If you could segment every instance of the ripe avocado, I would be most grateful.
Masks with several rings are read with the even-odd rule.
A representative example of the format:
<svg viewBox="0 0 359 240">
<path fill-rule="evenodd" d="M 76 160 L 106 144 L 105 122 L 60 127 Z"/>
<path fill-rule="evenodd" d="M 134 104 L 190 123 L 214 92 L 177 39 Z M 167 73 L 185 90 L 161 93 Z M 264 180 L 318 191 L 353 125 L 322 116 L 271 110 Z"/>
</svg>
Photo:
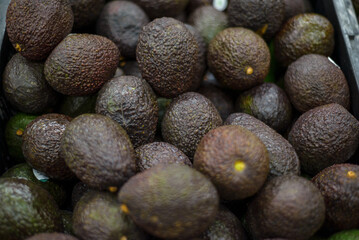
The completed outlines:
<svg viewBox="0 0 359 240">
<path fill-rule="evenodd" d="M 207 59 L 209 68 L 216 78 L 224 87 L 236 90 L 246 90 L 255 86 L 263 82 L 269 71 L 270 63 L 270 52 L 266 43 L 259 35 L 248 29 L 238 27 L 236 28 L 228 28 L 216 35 L 209 45 Z"/>
<path fill-rule="evenodd" d="M 79 96 L 65 96 L 62 101 L 59 109 L 59 113 L 64 114 L 73 118 L 86 113 L 95 113 L 95 108 L 97 96 L 95 93 L 95 95 Z"/>
<path fill-rule="evenodd" d="M 70 34 L 55 48 L 47 59 L 45 63 L 44 71 L 46 79 L 50 85 L 57 91 L 65 95 L 77 95 L 75 96 L 88 95 L 94 93 L 106 82 L 112 78 L 117 68 L 120 53 L 117 47 L 113 42 L 106 38 L 101 36 L 89 34 Z"/>
<path fill-rule="evenodd" d="M 61 210 L 60 213 L 61 213 L 64 230 L 64 233 L 74 235 L 73 230 L 72 223 L 73 213 L 69 211 L 63 210 Z"/>
<path fill-rule="evenodd" d="M 179 15 L 186 7 L 189 1 L 190 0 L 155 0 L 157 1 L 149 0 L 130 0 L 140 6 L 148 15 L 151 19 L 159 18 L 164 17 L 175 17 Z"/>
<path fill-rule="evenodd" d="M 158 117 L 158 108 L 156 96 L 149 84 L 144 79 L 131 76 L 121 76 L 123 77 L 113 78 L 103 86 L 98 95 L 96 106 L 96 113 L 107 116 L 121 125 L 130 137 L 131 141 L 135 148 L 148 143 L 153 142 L 156 132 Z"/>
<path fill-rule="evenodd" d="M 288 140 L 293 146 L 300 159 L 302 170 L 310 175 L 314 175 L 325 168 L 337 163 L 342 163 L 347 161 L 355 152 L 359 144 L 359 122 L 345 108 L 338 104 L 334 103 L 314 108 L 301 115 L 292 128 L 288 136 Z"/>
<path fill-rule="evenodd" d="M 39 0 L 11 0 L 7 10 L 6 19 L 6 27 L 9 38 L 14 48 L 23 56 L 30 60 L 37 61 L 45 60 L 53 49 L 71 32 L 74 19 L 72 10 L 68 0 L 49 0 L 45 1 Z"/>
<path fill-rule="evenodd" d="M 315 54 L 309 54 L 301 57 L 290 65 L 287 70 L 285 75 L 284 82 L 285 90 L 289 97 L 295 108 L 301 112 L 305 112 L 316 107 L 332 103 L 337 103 L 348 109 L 350 105 L 350 94 L 348 84 L 344 74 L 341 69 L 324 56 Z"/>
<path fill-rule="evenodd" d="M 328 240 L 358 240 L 359 238 L 359 229 L 351 229 L 353 230 L 348 230 L 339 232 L 330 236 Z"/>
<path fill-rule="evenodd" d="M 267 182 L 261 190 L 249 204 L 246 215 L 246 219 L 250 232 L 255 239 L 274 238 L 301 239 L 307 239 L 313 235 L 323 225 L 325 218 L 325 202 L 319 190 L 308 179 L 293 175 L 277 177 Z"/>
<path fill-rule="evenodd" d="M 39 234 L 38 234 L 26 239 L 27 240 L 61 240 L 78 240 L 78 239 L 70 235 L 61 233 L 41 233 Z"/>
<path fill-rule="evenodd" d="M 192 237 L 197 236 L 207 229 L 214 221 L 218 210 L 219 199 L 218 194 L 214 186 L 205 176 L 188 166 L 176 164 L 167 164 L 165 165 L 158 165 L 136 175 L 124 184 L 119 193 L 118 198 L 121 204 L 121 209 L 132 218 L 135 223 L 154 236 L 162 238 L 177 238 L 186 239 Z"/>
<path fill-rule="evenodd" d="M 311 12 L 313 11 L 311 4 L 309 0 L 284 0 L 285 6 L 285 14 L 284 23 L 290 18 L 302 13 Z"/>
<path fill-rule="evenodd" d="M 73 28 L 75 29 L 79 29 L 84 27 L 89 26 L 94 23 L 99 16 L 105 4 L 105 0 L 69 0 L 74 16 L 74 24 Z"/>
</svg>

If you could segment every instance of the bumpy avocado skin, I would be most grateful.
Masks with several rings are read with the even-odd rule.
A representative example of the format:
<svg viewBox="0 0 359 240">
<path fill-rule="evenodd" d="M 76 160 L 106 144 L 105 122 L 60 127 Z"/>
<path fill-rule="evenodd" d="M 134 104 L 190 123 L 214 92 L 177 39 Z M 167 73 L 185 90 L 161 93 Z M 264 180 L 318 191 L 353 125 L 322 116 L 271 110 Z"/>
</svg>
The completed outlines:
<svg viewBox="0 0 359 240">
<path fill-rule="evenodd" d="M 275 55 L 277 59 L 282 65 L 287 66 L 302 56 L 308 54 L 318 54 L 326 56 L 330 56 L 333 52 L 334 48 L 334 29 L 331 23 L 324 16 L 314 13 L 306 13 L 304 14 L 300 14 L 289 19 L 275 37 L 274 48 L 275 46 Z"/>
<path fill-rule="evenodd" d="M 339 232 L 331 236 L 330 237 L 328 240 L 357 240 L 359 236 L 359 231 L 358 229 L 354 229 L 352 230 L 348 230 Z"/>
<path fill-rule="evenodd" d="M 320 191 L 316 188 L 314 184 L 304 178 L 293 175 L 287 175 L 274 178 L 267 183 L 250 203 L 246 215 L 246 219 L 250 232 L 254 239 L 275 238 L 300 239 L 307 239 L 313 235 L 323 225 L 325 218 L 325 203 Z"/>
<path fill-rule="evenodd" d="M 106 38 L 101 36 L 89 34 L 70 34 L 55 48 L 45 62 L 44 73 L 46 79 L 52 88 L 65 95 L 73 95 L 77 96 L 88 95 L 96 92 L 106 82 L 112 78 L 116 71 L 119 60 L 120 53 L 117 47 L 113 42 Z"/>
<path fill-rule="evenodd" d="M 43 112 L 49 107 L 55 105 L 58 99 L 58 95 L 51 88 L 48 84 L 43 73 L 44 65 L 43 63 L 33 62 L 29 61 L 18 53 L 13 56 L 7 64 L 4 70 L 2 84 L 5 96 L 12 106 L 13 106 L 22 112 L 34 114 Z"/>
<path fill-rule="evenodd" d="M 301 112 L 305 112 L 316 107 L 332 103 L 337 103 L 349 110 L 350 104 L 350 93 L 348 84 L 344 74 L 341 69 L 330 61 L 327 57 L 315 54 L 309 54 L 301 57 L 290 65 L 287 70 L 285 75 L 284 82 L 285 89 L 295 108 Z"/>
<path fill-rule="evenodd" d="M 269 40 L 279 31 L 285 16 L 285 5 L 284 0 L 269 0 L 265 1 L 259 0 L 230 0 L 227 11 L 228 15 L 229 22 L 231 26 L 248 28 L 258 33 L 263 36 L 266 40 Z"/>
<path fill-rule="evenodd" d="M 84 27 L 89 26 L 94 23 L 99 16 L 105 4 L 105 0 L 69 0 L 74 16 L 74 24 L 73 28 L 75 29 L 79 29 Z"/>
<path fill-rule="evenodd" d="M 95 93 L 95 95 L 81 96 L 65 96 L 60 106 L 59 113 L 64 114 L 73 118 L 74 118 L 82 114 L 89 113 L 95 113 L 95 108 L 97 96 Z"/>
<path fill-rule="evenodd" d="M 67 0 L 50 0 L 46 1 L 36 0 L 12 0 L 8 7 L 6 17 L 6 27 L 9 38 L 14 48 L 29 60 L 38 61 L 45 60 L 53 49 L 71 32 L 74 19 L 71 7 Z"/>
<path fill-rule="evenodd" d="M 83 114 L 73 120 L 67 127 L 63 135 L 61 143 L 61 153 L 66 163 L 74 174 L 83 182 L 89 186 L 100 190 L 122 185 L 128 178 L 135 174 L 135 152 L 128 136 L 126 132 L 119 124 L 108 117 L 97 114 Z"/>
<path fill-rule="evenodd" d="M 183 94 L 173 100 L 166 112 L 162 122 L 162 135 L 165 141 L 175 146 L 186 154 L 191 160 L 193 157 L 197 146 L 201 139 L 206 133 L 215 128 L 222 125 L 222 120 L 216 108 L 209 100 L 199 93 L 190 92 Z"/>
<path fill-rule="evenodd" d="M 337 163 L 342 163 L 348 160 L 355 152 L 359 144 L 359 122 L 342 106 L 334 103 L 318 107 L 308 111 L 300 116 L 293 126 L 288 136 L 288 140 L 293 146 L 300 159 L 302 170 L 310 175 L 314 175 L 325 168 Z"/>
<path fill-rule="evenodd" d="M 3 240 L 7 240 L 24 239 L 37 233 L 46 232 L 54 232 L 63 230 L 62 222 L 58 207 L 54 199 L 46 190 L 27 180 L 20 179 L 0 178 L 0 202 L 2 203 L 0 207 L 0 238 Z"/>
<path fill-rule="evenodd" d="M 179 239 L 177 238 L 186 239 L 192 237 L 197 236 L 207 228 L 214 220 L 218 210 L 219 198 L 216 190 L 214 186 L 205 176 L 188 166 L 176 164 L 168 164 L 166 165 L 159 165 L 138 174 L 130 179 L 122 188 L 119 193 L 118 198 L 123 207 L 125 206 L 129 214 L 135 223 L 154 236 L 162 238 Z"/>
<path fill-rule="evenodd" d="M 324 197 L 326 205 L 326 221 L 323 227 L 329 232 L 359 228 L 359 216 L 353 213 L 359 212 L 359 166 L 352 164 L 337 164 L 323 170 L 314 177 L 312 181 L 318 188 Z"/>
<path fill-rule="evenodd" d="M 194 37 L 181 21 L 164 17 L 155 20 L 144 26 L 140 35 L 136 52 L 136 56 L 143 78 L 149 83 L 156 93 L 163 97 L 170 98 L 175 97 L 189 90 L 195 78 L 197 77 L 200 70 L 197 63 L 199 59 L 199 47 Z M 170 58 L 167 56 L 175 56 Z"/>
<path fill-rule="evenodd" d="M 253 116 L 262 121 L 267 125 L 277 131 L 282 132 L 286 130 L 290 124 L 292 119 L 292 107 L 290 102 L 285 92 L 275 84 L 271 83 L 264 83 L 247 91 L 241 94 L 238 98 L 236 102 L 236 112 L 243 112 Z"/>
<path fill-rule="evenodd" d="M 255 86 L 263 82 L 269 71 L 270 63 L 270 52 L 268 47 L 264 40 L 258 35 L 249 29 L 239 28 L 228 28 L 216 35 L 209 45 L 207 59 L 209 68 L 216 78 L 224 87 L 236 90 L 246 90 Z"/>
<path fill-rule="evenodd" d="M 157 1 L 149 0 L 130 0 L 140 6 L 141 8 L 145 10 L 145 11 L 151 19 L 159 18 L 164 17 L 175 17 L 179 15 L 186 7 L 189 1 L 189 0 L 155 0 Z"/>
<path fill-rule="evenodd" d="M 93 191 L 85 194 L 80 200 L 76 206 L 73 213 L 73 227 L 75 235 L 82 239 L 91 240 L 118 240 L 122 239 L 135 240 L 144 240 L 148 238 L 146 236 L 121 209 L 121 205 L 117 202 L 116 196 L 109 193 Z"/>
<path fill-rule="evenodd" d="M 61 240 L 78 240 L 78 239 L 70 235 L 61 233 L 41 233 L 39 234 L 38 234 L 26 239 L 27 240 Z"/>
<path fill-rule="evenodd" d="M 274 130 L 261 121 L 247 114 L 243 113 L 234 113 L 229 116 L 226 120 L 224 124 L 227 125 L 239 125 L 245 128 L 253 133 L 261 140 L 268 150 L 270 170 L 268 178 L 272 178 L 277 176 L 293 174 L 294 175 L 300 175 L 300 164 L 299 159 L 293 147 L 287 140 Z"/>
</svg>

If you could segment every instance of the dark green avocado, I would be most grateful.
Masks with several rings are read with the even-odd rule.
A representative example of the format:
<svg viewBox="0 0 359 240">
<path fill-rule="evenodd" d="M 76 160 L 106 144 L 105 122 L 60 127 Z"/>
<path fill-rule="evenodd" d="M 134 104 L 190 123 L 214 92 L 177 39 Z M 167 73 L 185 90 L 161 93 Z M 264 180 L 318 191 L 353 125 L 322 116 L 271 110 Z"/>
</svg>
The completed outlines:
<svg viewBox="0 0 359 240">
<path fill-rule="evenodd" d="M 73 236 L 67 234 L 59 233 L 41 233 L 39 234 L 38 234 L 26 239 L 27 240 L 79 240 Z"/>
<path fill-rule="evenodd" d="M 74 16 L 74 24 L 73 28 L 77 30 L 82 28 L 84 27 L 91 26 L 98 18 L 105 4 L 105 0 L 69 0 Z"/>
<path fill-rule="evenodd" d="M 62 101 L 59 109 L 59 113 L 64 114 L 73 118 L 74 118 L 82 114 L 89 113 L 95 113 L 95 108 L 97 96 L 95 93 L 95 95 L 81 96 L 65 96 Z"/>
<path fill-rule="evenodd" d="M 190 0 L 158 0 L 154 1 L 150 0 L 130 0 L 140 6 L 141 8 L 145 10 L 145 11 L 151 19 L 159 18 L 164 17 L 175 17 L 179 15 L 186 7 L 189 1 Z"/>
<path fill-rule="evenodd" d="M 328 240 L 358 240 L 359 238 L 359 229 L 355 229 L 351 230 L 347 230 L 339 232 L 330 236 Z"/>
</svg>

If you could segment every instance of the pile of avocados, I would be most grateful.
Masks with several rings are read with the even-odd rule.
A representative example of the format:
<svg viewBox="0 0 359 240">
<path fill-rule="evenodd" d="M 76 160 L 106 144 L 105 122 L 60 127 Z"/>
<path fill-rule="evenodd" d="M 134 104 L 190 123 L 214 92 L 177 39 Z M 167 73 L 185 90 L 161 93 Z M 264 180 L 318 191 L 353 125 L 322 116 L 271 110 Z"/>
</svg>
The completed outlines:
<svg viewBox="0 0 359 240">
<path fill-rule="evenodd" d="M 359 240 L 359 154 L 359 122 L 351 111 L 351 92 L 345 74 L 332 58 L 336 33 L 332 24 L 325 16 L 315 13 L 309 0 L 111 0 L 10 0 L 6 16 L 6 29 L 12 51 L 1 77 L 1 92 L 14 112 L 6 124 L 4 137 L 11 164 L 0 177 L 0 240 L 297 240 Z"/>
</svg>

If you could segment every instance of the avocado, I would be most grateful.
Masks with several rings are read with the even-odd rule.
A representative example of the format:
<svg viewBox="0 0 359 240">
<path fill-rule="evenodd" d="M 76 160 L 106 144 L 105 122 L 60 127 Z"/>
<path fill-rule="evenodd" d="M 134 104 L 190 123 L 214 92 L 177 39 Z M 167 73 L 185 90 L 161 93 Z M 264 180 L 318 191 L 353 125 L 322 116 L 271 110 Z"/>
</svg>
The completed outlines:
<svg viewBox="0 0 359 240">
<path fill-rule="evenodd" d="M 52 178 L 62 180 L 72 179 L 73 174 L 67 166 L 64 160 L 60 155 L 60 147 L 61 139 L 67 126 L 70 122 L 71 118 L 65 115 L 59 114 L 46 114 L 37 118 L 29 124 L 27 126 L 24 132 L 22 148 L 26 161 L 30 166 Z"/>
<path fill-rule="evenodd" d="M 301 57 L 291 64 L 289 66 L 286 72 L 284 80 L 285 91 L 286 91 L 291 101 L 296 109 L 301 112 L 305 112 L 316 107 L 332 103 L 337 103 L 348 109 L 350 105 L 350 95 L 348 83 L 342 70 L 328 58 L 324 56 L 316 54 L 309 54 Z"/>
<path fill-rule="evenodd" d="M 69 211 L 63 210 L 61 210 L 60 213 L 61 213 L 64 230 L 64 233 L 73 235 L 74 234 L 73 232 L 72 221 L 73 213 Z"/>
<path fill-rule="evenodd" d="M 78 240 L 78 239 L 70 235 L 61 233 L 41 233 L 39 234 L 38 234 L 26 239 L 27 240 L 61 240 Z"/>
<path fill-rule="evenodd" d="M 284 23 L 290 18 L 302 13 L 312 12 L 313 9 L 309 0 L 284 0 L 285 8 L 285 14 Z"/>
<path fill-rule="evenodd" d="M 122 68 L 125 74 L 125 75 L 139 77 L 137 78 L 142 78 L 141 71 L 139 68 L 138 63 L 137 61 L 125 61 Z"/>
<path fill-rule="evenodd" d="M 277 59 L 283 66 L 287 66 L 302 56 L 308 54 L 318 54 L 326 56 L 330 56 L 333 52 L 334 48 L 334 28 L 328 19 L 321 15 L 314 13 L 303 13 L 305 14 L 300 14 L 293 17 L 286 22 L 278 34 L 276 35 L 274 44 L 275 48 L 275 54 Z"/>
<path fill-rule="evenodd" d="M 235 27 L 242 27 L 250 29 L 256 32 L 260 35 L 266 40 L 270 40 L 280 29 L 285 16 L 285 5 L 284 0 L 268 0 L 264 1 L 260 0 L 230 0 L 227 11 L 230 26 Z"/>
<path fill-rule="evenodd" d="M 140 35 L 136 53 L 136 57 L 143 77 L 151 86 L 158 95 L 168 98 L 175 97 L 189 90 L 195 78 L 198 77 L 200 71 L 198 62 L 199 60 L 199 48 L 197 42 L 194 37 L 181 21 L 170 18 L 163 17 L 155 20 L 144 26 Z"/>
<path fill-rule="evenodd" d="M 240 94 L 236 102 L 235 108 L 236 112 L 243 112 L 253 116 L 263 122 L 270 127 L 279 132 L 283 132 L 287 129 L 291 122 L 292 118 L 292 107 L 290 102 L 284 90 L 279 87 L 273 83 L 264 83 L 260 85 Z"/>
<path fill-rule="evenodd" d="M 85 194 L 76 205 L 73 214 L 73 227 L 75 235 L 82 239 L 91 240 L 121 240 L 125 239 L 132 240 L 132 239 L 137 240 L 147 239 L 145 234 L 140 230 L 126 214 L 121 207 L 121 204 L 117 202 L 116 196 L 108 193 L 93 191 Z"/>
<path fill-rule="evenodd" d="M 48 108 L 56 104 L 58 97 L 54 90 L 50 87 L 46 81 L 43 73 L 44 63 L 32 62 L 26 59 L 17 52 L 10 60 L 7 64 L 3 73 L 2 85 L 5 97 L 11 105 L 22 112 L 26 113 L 35 114 L 44 112 Z"/>
<path fill-rule="evenodd" d="M 206 133 L 215 128 L 222 125 L 222 120 L 215 106 L 204 96 L 198 93 L 189 92 L 181 95 L 173 100 L 166 112 L 162 122 L 162 135 L 165 141 L 175 146 L 187 155 L 192 160 L 195 152 L 195 151 L 201 139 Z"/>
<path fill-rule="evenodd" d="M 189 0 L 189 2 L 187 6 L 187 12 L 191 13 L 198 8 L 204 6 L 211 6 L 213 4 L 213 0 Z"/>
<path fill-rule="evenodd" d="M 25 159 L 22 152 L 22 137 L 24 133 L 26 126 L 38 116 L 36 116 L 23 113 L 19 113 L 14 116 L 10 118 L 8 122 L 6 123 L 5 132 L 5 139 L 7 147 L 8 152 L 11 158 L 15 160 L 17 161 L 15 162 L 24 162 Z"/>
<path fill-rule="evenodd" d="M 238 125 L 243 127 L 250 131 L 254 134 L 261 140 L 268 150 L 270 170 L 268 178 L 272 178 L 276 176 L 287 175 L 291 174 L 296 175 L 300 175 L 300 164 L 299 159 L 292 145 L 283 137 L 274 130 L 261 121 L 247 114 L 243 113 L 234 113 L 229 116 L 226 120 L 224 124 L 227 125 Z"/>
<path fill-rule="evenodd" d="M 92 25 L 98 18 L 105 4 L 105 0 L 69 0 L 73 12 L 74 18 L 74 23 L 73 28 L 75 29 L 79 29 Z"/>
<path fill-rule="evenodd" d="M 119 51 L 117 47 L 113 42 L 106 38 L 101 36 L 89 34 L 70 34 L 55 48 L 45 62 L 44 72 L 47 82 L 57 91 L 65 95 L 73 95 L 77 96 L 88 95 L 96 92 L 106 82 L 111 79 L 115 73 L 119 60 Z"/>
<path fill-rule="evenodd" d="M 347 161 L 355 152 L 359 144 L 359 122 L 345 108 L 338 104 L 334 103 L 314 108 L 301 115 L 292 128 L 288 136 L 288 140 L 293 146 L 300 159 L 302 170 L 307 173 L 313 176 L 325 168 L 337 163 L 342 163 Z"/>
<path fill-rule="evenodd" d="M 248 225 L 250 232 L 254 239 L 275 238 L 300 239 L 307 239 L 313 235 L 323 225 L 325 218 L 325 202 L 319 190 L 308 179 L 293 175 L 287 175 L 274 178 L 266 183 L 265 185 L 249 204 L 245 219 Z"/>
<path fill-rule="evenodd" d="M 270 63 L 270 52 L 266 43 L 259 35 L 248 29 L 237 27 L 235 28 L 228 28 L 216 35 L 209 45 L 207 58 L 209 69 L 220 83 L 225 87 L 234 90 L 246 90 L 262 83 L 269 71 Z"/>
<path fill-rule="evenodd" d="M 211 6 L 203 6 L 196 9 L 188 18 L 188 22 L 197 29 L 207 45 L 211 42 L 211 41 L 217 34 L 223 30 L 228 27 L 228 20 L 227 15 L 223 12 L 219 11 Z"/>
<path fill-rule="evenodd" d="M 113 187 L 117 187 L 124 183 L 128 178 L 135 174 L 136 164 L 134 149 L 126 132 L 119 124 L 108 117 L 96 114 L 83 114 L 71 121 L 67 126 L 61 141 L 61 155 L 72 172 L 84 183 L 93 188 L 104 190 Z"/>
<path fill-rule="evenodd" d="M 121 76 L 123 77 L 114 78 L 105 84 L 99 92 L 96 104 L 96 113 L 107 116 L 121 125 L 130 137 L 131 141 L 135 148 L 148 143 L 153 142 L 156 132 L 158 117 L 158 108 L 156 96 L 149 84 L 143 79 L 132 76 Z"/>
<path fill-rule="evenodd" d="M 37 233 L 62 231 L 63 229 L 61 217 L 57 204 L 51 195 L 41 187 L 29 181 L 23 179 L 1 178 L 0 181 L 0 202 L 2 203 L 0 206 L 0 239 L 5 240 L 24 239 Z"/>
<path fill-rule="evenodd" d="M 179 15 L 186 7 L 189 1 L 190 0 L 158 0 L 154 1 L 148 0 L 130 0 L 140 6 L 148 15 L 151 19 L 159 18 L 164 17 L 175 17 Z"/>
<path fill-rule="evenodd" d="M 351 229 L 353 230 L 348 230 L 339 232 L 330 236 L 328 240 L 358 240 L 359 238 L 359 229 Z"/>
<path fill-rule="evenodd" d="M 95 113 L 95 108 L 97 96 L 95 93 L 95 95 L 79 96 L 64 96 L 59 109 L 59 113 L 64 114 L 73 118 L 74 118 L 82 114 L 89 113 Z"/>
<path fill-rule="evenodd" d="M 157 97 L 158 113 L 158 117 L 157 130 L 160 134 L 161 130 L 161 126 L 163 118 L 168 108 L 172 101 L 172 99 L 168 99 L 159 97 L 158 99 Z"/>
<path fill-rule="evenodd" d="M 140 32 L 141 32 L 143 26 L 147 24 L 149 20 L 145 12 L 137 5 L 132 2 L 126 1 L 111 1 L 106 4 L 101 13 L 97 21 L 96 32 L 100 35 L 107 37 L 115 43 L 119 49 L 121 54 L 123 57 L 135 59 L 136 57 L 136 49 Z"/>
<path fill-rule="evenodd" d="M 326 206 L 326 220 L 323 228 L 328 232 L 359 228 L 359 216 L 353 213 L 359 212 L 359 166 L 352 164 L 335 164 L 319 172 L 312 180 L 317 187 L 319 189 L 325 200 Z"/>
<path fill-rule="evenodd" d="M 137 172 L 141 172 L 159 164 L 169 164 L 174 163 L 187 165 L 192 167 L 192 164 L 188 157 L 184 153 L 174 146 L 168 143 L 164 142 L 154 142 L 142 146 L 136 149 L 137 159 Z"/>
<path fill-rule="evenodd" d="M 129 179 L 122 187 L 118 195 L 118 199 L 121 204 L 121 209 L 132 218 L 135 223 L 148 232 L 156 237 L 173 239 L 178 238 L 184 239 L 197 236 L 207 229 L 214 221 L 217 214 L 219 201 L 218 194 L 213 184 L 202 174 L 188 166 L 177 164 L 167 164 L 163 165 L 158 165 L 142 172 Z"/>
<path fill-rule="evenodd" d="M 82 182 L 79 182 L 75 184 L 72 191 L 71 200 L 71 204 L 73 208 L 74 208 L 77 203 L 81 198 L 84 194 L 92 190 L 92 189 L 89 188 L 89 186 Z"/>
<path fill-rule="evenodd" d="M 39 0 L 11 0 L 7 9 L 6 18 L 6 28 L 10 41 L 18 53 L 19 51 L 21 55 L 30 60 L 37 61 L 45 60 L 53 49 L 71 32 L 73 26 L 74 16 L 68 0 L 49 0 L 45 1 Z"/>
</svg>

